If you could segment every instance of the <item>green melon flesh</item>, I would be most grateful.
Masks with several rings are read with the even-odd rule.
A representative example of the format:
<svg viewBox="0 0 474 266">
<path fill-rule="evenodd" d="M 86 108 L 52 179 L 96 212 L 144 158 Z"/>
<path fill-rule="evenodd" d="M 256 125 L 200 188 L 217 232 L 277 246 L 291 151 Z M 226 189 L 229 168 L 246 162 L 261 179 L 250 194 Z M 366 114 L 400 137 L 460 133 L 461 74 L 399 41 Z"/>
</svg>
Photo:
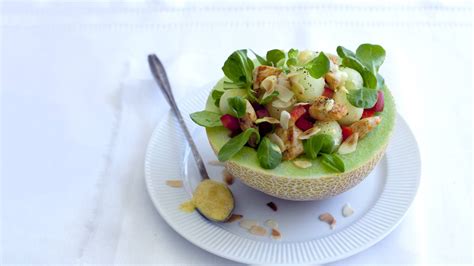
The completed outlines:
<svg viewBox="0 0 474 266">
<path fill-rule="evenodd" d="M 383 87 L 385 104 L 384 111 L 378 114 L 382 119 L 381 123 L 365 137 L 359 141 L 356 151 L 352 153 L 340 156 L 344 160 L 346 168 L 346 173 L 357 169 L 371 161 L 375 155 L 385 148 L 389 140 L 395 124 L 396 112 L 394 100 L 388 88 Z M 260 172 L 265 175 L 299 179 L 318 178 L 334 176 L 338 174 L 321 164 L 320 159 L 311 160 L 312 166 L 308 168 L 304 169 L 296 167 L 291 161 L 284 161 L 279 166 L 274 169 L 268 170 L 261 167 L 258 162 L 256 150 L 249 147 L 245 147 L 231 159 L 229 161 L 257 172 Z M 216 127 L 212 128 L 206 128 L 208 138 L 213 150 L 217 153 L 224 144 L 230 139 L 228 135 L 228 130 L 223 127 Z M 206 104 L 206 110 L 216 112 L 220 112 L 218 107 L 214 106 L 214 101 L 210 95 Z M 223 90 L 223 80 L 220 80 L 216 85 L 213 90 Z"/>
</svg>

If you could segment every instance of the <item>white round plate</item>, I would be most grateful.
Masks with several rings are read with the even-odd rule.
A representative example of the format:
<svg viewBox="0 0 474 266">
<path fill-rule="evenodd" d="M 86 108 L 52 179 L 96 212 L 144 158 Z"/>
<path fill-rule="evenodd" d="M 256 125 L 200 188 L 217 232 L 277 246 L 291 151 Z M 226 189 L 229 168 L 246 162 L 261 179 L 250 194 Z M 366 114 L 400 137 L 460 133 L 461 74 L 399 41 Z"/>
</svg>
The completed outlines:
<svg viewBox="0 0 474 266">
<path fill-rule="evenodd" d="M 237 180 L 230 186 L 236 201 L 235 213 L 244 215 L 244 219 L 258 220 L 262 226 L 266 220 L 272 219 L 278 222 L 282 236 L 282 240 L 273 240 L 268 234 L 263 237 L 253 235 L 239 226 L 238 222 L 230 223 L 213 223 L 206 220 L 197 213 L 185 213 L 179 210 L 180 204 L 190 199 L 192 190 L 199 181 L 199 175 L 193 159 L 180 128 L 172 113 L 168 113 L 155 129 L 148 147 L 145 164 L 145 177 L 149 194 L 158 212 L 175 231 L 194 244 L 214 254 L 235 261 L 252 264 L 261 264 L 326 263 L 342 259 L 364 250 L 378 242 L 391 232 L 401 221 L 414 198 L 419 184 L 420 172 L 420 160 L 417 144 L 405 121 L 399 115 L 394 133 L 385 155 L 371 174 L 358 185 L 347 192 L 326 200 L 301 202 L 289 201 L 272 197 L 244 185 Z M 208 89 L 199 92 L 190 93 L 191 97 L 180 102 L 180 107 L 205 162 L 215 161 L 216 157 L 208 144 L 204 128 L 195 126 L 187 114 L 204 109 Z M 219 180 L 223 178 L 223 167 L 207 163 L 206 165 L 211 178 Z M 323 212 L 330 212 L 335 218 L 337 222 L 335 229 L 331 230 L 328 224 L 321 222 L 318 218 Z M 174 188 L 167 186 L 165 182 L 170 179 L 183 179 L 185 188 Z M 349 203 L 355 211 L 350 217 L 343 217 L 341 211 L 344 203 Z M 275 212 L 265 204 L 273 201 L 279 209 Z"/>
</svg>

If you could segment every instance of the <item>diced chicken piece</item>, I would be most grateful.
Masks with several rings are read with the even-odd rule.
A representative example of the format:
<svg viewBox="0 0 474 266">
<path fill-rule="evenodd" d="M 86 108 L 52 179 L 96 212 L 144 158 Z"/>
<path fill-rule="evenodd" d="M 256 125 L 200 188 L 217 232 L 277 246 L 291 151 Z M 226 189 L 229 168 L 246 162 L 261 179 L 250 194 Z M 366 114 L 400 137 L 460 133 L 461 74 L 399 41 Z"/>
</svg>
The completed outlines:
<svg viewBox="0 0 474 266">
<path fill-rule="evenodd" d="M 373 116 L 375 117 L 371 117 L 365 118 L 353 123 L 350 127 L 351 128 L 353 133 L 358 133 L 359 135 L 359 139 L 361 139 L 364 137 L 379 124 L 380 124 L 381 120 L 382 120 L 380 116 Z"/>
<path fill-rule="evenodd" d="M 278 126 L 275 132 L 283 141 L 285 146 L 283 153 L 283 160 L 291 160 L 302 154 L 304 152 L 303 141 L 297 137 L 303 132 L 295 126 L 292 125 L 286 130 Z"/>
<path fill-rule="evenodd" d="M 282 71 L 281 69 L 269 66 L 262 65 L 256 67 L 253 72 L 253 79 L 254 81 L 253 88 L 256 92 L 259 90 L 261 82 L 270 76 L 278 76 Z"/>
<path fill-rule="evenodd" d="M 343 81 L 340 76 L 333 72 L 327 72 L 324 77 L 326 82 L 332 90 L 335 90 L 340 87 L 343 83 Z"/>
<path fill-rule="evenodd" d="M 322 121 L 333 121 L 338 120 L 347 115 L 348 112 L 346 106 L 341 104 L 335 103 L 334 100 L 325 96 L 319 96 L 312 104 L 309 109 L 309 113 L 311 117 L 317 120 Z"/>
</svg>

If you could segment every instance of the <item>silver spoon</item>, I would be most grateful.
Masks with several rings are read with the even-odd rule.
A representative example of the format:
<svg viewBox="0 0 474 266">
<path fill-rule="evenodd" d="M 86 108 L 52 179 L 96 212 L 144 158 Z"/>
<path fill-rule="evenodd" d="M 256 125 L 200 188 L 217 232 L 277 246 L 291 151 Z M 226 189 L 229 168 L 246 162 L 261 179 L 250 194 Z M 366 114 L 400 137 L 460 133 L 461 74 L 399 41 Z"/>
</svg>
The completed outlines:
<svg viewBox="0 0 474 266">
<path fill-rule="evenodd" d="M 201 157 L 181 114 L 175 100 L 163 65 L 159 59 L 155 54 L 150 54 L 148 57 L 148 61 L 152 75 L 163 93 L 178 121 L 190 146 L 193 156 L 198 167 L 201 178 L 201 182 L 197 187 L 193 194 L 193 202 L 195 205 L 197 211 L 204 217 L 212 221 L 223 222 L 229 218 L 235 206 L 233 196 L 229 188 L 222 183 L 210 180 L 202 158 Z M 209 197 L 210 193 L 207 193 L 211 190 L 213 190 L 212 197 Z"/>
</svg>

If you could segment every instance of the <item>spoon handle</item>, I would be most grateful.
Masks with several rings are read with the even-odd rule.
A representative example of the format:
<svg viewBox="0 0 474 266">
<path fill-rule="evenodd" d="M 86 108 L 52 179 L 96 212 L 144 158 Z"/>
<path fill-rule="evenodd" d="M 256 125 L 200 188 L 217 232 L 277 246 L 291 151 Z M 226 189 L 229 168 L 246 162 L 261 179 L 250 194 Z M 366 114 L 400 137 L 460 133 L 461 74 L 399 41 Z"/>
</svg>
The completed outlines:
<svg viewBox="0 0 474 266">
<path fill-rule="evenodd" d="M 173 95 L 171 89 L 167 76 L 166 72 L 163 65 L 159 59 L 155 54 L 148 55 L 148 60 L 151 72 L 154 78 L 165 97 L 177 119 L 180 125 L 191 148 L 192 153 L 199 170 L 202 179 L 209 179 L 203 160 L 199 153 L 195 143 L 193 140 L 189 131 L 185 124 L 184 120 L 180 112 Z"/>
</svg>

